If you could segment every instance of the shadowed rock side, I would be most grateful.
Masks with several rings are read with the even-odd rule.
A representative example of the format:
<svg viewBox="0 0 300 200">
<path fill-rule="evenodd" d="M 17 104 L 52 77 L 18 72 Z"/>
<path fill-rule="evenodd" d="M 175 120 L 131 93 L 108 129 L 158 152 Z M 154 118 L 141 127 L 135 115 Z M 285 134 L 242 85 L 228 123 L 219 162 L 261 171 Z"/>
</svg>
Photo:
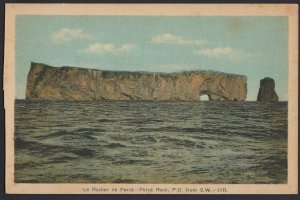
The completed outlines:
<svg viewBox="0 0 300 200">
<path fill-rule="evenodd" d="M 194 101 L 199 100 L 199 96 L 204 94 L 208 95 L 210 101 L 244 101 L 247 93 L 247 80 L 246 76 L 221 73 L 222 72 L 202 71 L 198 71 L 170 73 L 135 72 L 107 71 L 95 70 L 71 67 L 62 67 L 58 68 L 36 63 L 32 63 L 27 79 L 26 99 L 46 99 L 69 100 L 160 100 L 175 101 L 179 100 L 186 101 Z"/>
<path fill-rule="evenodd" d="M 276 95 L 275 86 L 275 82 L 272 78 L 266 77 L 265 78 L 260 80 L 260 86 L 257 98 L 257 101 L 270 102 L 275 102 L 279 100 L 277 93 Z"/>
</svg>

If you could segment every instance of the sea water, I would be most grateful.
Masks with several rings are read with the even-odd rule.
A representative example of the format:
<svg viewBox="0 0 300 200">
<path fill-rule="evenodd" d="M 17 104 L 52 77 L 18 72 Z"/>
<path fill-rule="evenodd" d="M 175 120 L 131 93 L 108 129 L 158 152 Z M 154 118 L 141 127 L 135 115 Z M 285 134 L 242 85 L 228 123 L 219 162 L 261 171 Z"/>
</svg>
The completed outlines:
<svg viewBox="0 0 300 200">
<path fill-rule="evenodd" d="M 287 102 L 268 103 L 254 102 L 196 102 L 122 101 L 54 101 L 32 100 L 15 100 L 15 182 L 20 183 L 172 183 L 200 184 L 209 183 L 227 184 L 244 183 L 287 183 Z"/>
</svg>

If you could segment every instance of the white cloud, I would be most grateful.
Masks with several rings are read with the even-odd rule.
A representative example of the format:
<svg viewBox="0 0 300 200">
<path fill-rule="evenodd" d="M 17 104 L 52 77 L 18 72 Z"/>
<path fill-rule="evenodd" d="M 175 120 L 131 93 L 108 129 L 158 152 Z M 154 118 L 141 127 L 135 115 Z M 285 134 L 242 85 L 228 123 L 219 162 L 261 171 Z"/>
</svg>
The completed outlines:
<svg viewBox="0 0 300 200">
<path fill-rule="evenodd" d="M 201 45 L 207 43 L 207 41 L 205 40 L 187 40 L 180 36 L 178 36 L 168 33 L 164 33 L 166 34 L 158 35 L 152 38 L 152 43 L 158 44 L 167 43 L 171 44 L 188 45 Z"/>
<path fill-rule="evenodd" d="M 69 42 L 73 40 L 80 40 L 89 39 L 90 37 L 91 36 L 87 33 L 86 33 L 81 29 L 75 29 L 65 28 L 61 28 L 60 30 L 52 34 L 51 37 L 52 41 L 57 44 Z"/>
<path fill-rule="evenodd" d="M 253 55 L 247 52 L 244 52 L 240 50 L 230 48 L 230 47 L 218 47 L 210 49 L 208 48 L 202 49 L 195 51 L 196 54 L 201 55 L 208 57 L 221 58 L 227 58 L 231 60 L 236 60 L 248 57 L 252 57 Z"/>
<path fill-rule="evenodd" d="M 233 49 L 229 47 L 224 48 L 218 47 L 216 48 L 211 49 L 205 48 L 207 49 L 201 49 L 195 52 L 197 53 L 197 54 L 206 56 L 211 57 L 217 57 L 225 55 L 229 55 L 233 53 Z"/>
<path fill-rule="evenodd" d="M 84 51 L 86 53 L 98 54 L 115 53 L 120 53 L 124 52 L 127 53 L 135 49 L 136 47 L 136 45 L 127 43 L 120 46 L 121 47 L 116 47 L 114 44 L 110 43 L 104 43 L 106 44 L 98 43 L 94 43 L 85 48 Z"/>
<path fill-rule="evenodd" d="M 127 43 L 125 44 L 123 44 L 119 49 L 115 49 L 118 51 L 123 52 L 129 52 L 137 47 L 135 46 L 137 45 Z"/>
<path fill-rule="evenodd" d="M 93 43 L 95 44 L 92 44 L 83 50 L 87 53 L 98 53 L 96 54 L 107 53 L 112 52 L 114 48 L 115 48 L 113 44 L 109 43 L 110 44 Z"/>
</svg>

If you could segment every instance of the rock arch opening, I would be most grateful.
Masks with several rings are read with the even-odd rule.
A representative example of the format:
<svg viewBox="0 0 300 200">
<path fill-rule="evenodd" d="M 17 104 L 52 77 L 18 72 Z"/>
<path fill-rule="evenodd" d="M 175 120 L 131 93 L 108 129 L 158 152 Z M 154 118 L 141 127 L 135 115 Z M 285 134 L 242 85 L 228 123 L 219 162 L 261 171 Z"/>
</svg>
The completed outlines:
<svg viewBox="0 0 300 200">
<path fill-rule="evenodd" d="M 210 100 L 209 95 L 205 94 L 200 94 L 199 96 L 199 100 L 202 101 L 209 101 Z"/>
</svg>

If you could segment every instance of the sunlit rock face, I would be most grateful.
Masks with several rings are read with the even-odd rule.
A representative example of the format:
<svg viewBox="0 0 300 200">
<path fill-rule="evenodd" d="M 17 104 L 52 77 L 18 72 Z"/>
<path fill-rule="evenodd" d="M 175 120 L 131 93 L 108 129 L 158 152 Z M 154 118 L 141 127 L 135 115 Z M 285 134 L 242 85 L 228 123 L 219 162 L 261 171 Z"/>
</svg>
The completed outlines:
<svg viewBox="0 0 300 200">
<path fill-rule="evenodd" d="M 257 98 L 257 101 L 268 102 L 275 102 L 279 101 L 278 95 L 277 94 L 275 90 L 275 82 L 272 78 L 268 77 L 264 77 L 266 78 L 260 80 L 260 86 Z"/>
<path fill-rule="evenodd" d="M 106 71 L 73 67 L 52 67 L 44 64 L 32 63 L 27 79 L 26 99 L 44 99 L 67 100 L 139 100 L 162 101 L 198 101 L 200 96 L 206 94 L 210 101 L 245 101 L 247 93 L 247 80 L 246 76 L 209 71 L 190 71 L 171 73 L 137 72 L 119 71 Z"/>
</svg>

